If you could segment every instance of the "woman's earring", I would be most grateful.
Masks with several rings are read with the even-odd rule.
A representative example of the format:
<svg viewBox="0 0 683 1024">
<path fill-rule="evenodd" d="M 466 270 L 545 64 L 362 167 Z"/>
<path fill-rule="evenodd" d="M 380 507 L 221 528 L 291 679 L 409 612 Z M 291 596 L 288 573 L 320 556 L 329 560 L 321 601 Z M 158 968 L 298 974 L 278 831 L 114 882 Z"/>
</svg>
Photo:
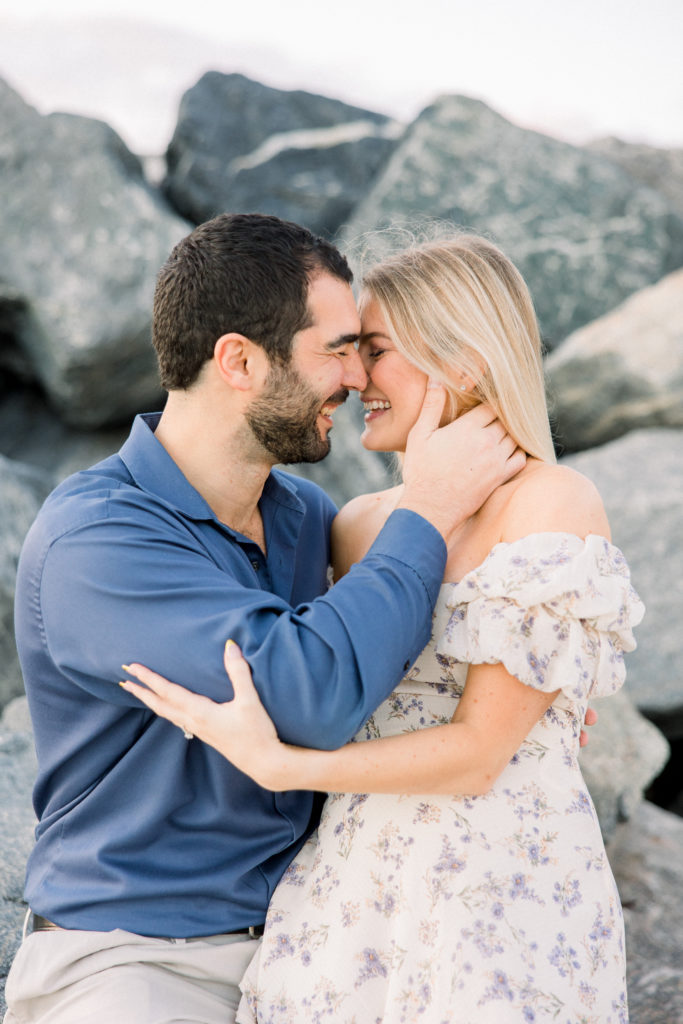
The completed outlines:
<svg viewBox="0 0 683 1024">
<path fill-rule="evenodd" d="M 466 391 L 467 389 L 466 385 L 464 384 L 463 383 L 460 387 L 461 392 L 462 391 Z"/>
</svg>

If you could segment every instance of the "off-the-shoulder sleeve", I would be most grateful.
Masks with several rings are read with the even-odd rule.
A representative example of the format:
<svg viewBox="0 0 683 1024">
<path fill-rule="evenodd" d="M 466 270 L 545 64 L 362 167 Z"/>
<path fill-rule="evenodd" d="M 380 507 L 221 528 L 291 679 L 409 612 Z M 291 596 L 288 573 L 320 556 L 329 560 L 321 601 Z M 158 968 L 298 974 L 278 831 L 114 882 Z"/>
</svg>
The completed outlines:
<svg viewBox="0 0 683 1024">
<path fill-rule="evenodd" d="M 645 608 L 630 583 L 630 573 L 622 552 L 603 537 L 591 535 L 584 540 L 568 533 L 540 533 L 509 543 L 497 544 L 483 563 L 453 586 L 445 601 L 450 613 L 443 635 L 436 642 L 437 653 L 470 664 L 502 662 L 508 671 L 524 683 L 548 693 L 561 688 L 570 699 L 610 695 L 622 685 L 625 675 L 623 653 L 636 647 L 632 629 L 642 618 Z"/>
</svg>

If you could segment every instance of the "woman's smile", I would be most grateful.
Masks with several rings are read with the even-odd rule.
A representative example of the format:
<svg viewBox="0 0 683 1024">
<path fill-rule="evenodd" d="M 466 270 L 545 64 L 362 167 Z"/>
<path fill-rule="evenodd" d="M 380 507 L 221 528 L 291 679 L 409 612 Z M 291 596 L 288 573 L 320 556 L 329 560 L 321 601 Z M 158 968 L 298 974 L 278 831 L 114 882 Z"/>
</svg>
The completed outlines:
<svg viewBox="0 0 683 1024">
<path fill-rule="evenodd" d="M 364 418 L 366 422 L 377 418 L 386 411 L 392 408 L 389 401 L 381 399 L 362 399 L 362 403 L 365 411 L 365 416 Z"/>
<path fill-rule="evenodd" d="M 362 444 L 368 449 L 380 451 L 404 451 L 408 433 L 419 413 L 424 397 L 428 377 L 403 356 L 396 348 L 377 302 L 373 299 L 362 304 L 359 352 L 370 383 L 360 397 L 365 411 L 365 429 L 361 437 Z"/>
</svg>

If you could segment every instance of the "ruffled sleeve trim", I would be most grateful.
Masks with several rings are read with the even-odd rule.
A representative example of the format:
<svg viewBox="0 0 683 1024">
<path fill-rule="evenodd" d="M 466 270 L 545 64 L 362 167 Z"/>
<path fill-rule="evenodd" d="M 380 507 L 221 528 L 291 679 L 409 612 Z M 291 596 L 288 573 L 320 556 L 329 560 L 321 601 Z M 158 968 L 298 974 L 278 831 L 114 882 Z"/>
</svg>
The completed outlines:
<svg viewBox="0 0 683 1024">
<path fill-rule="evenodd" d="M 590 535 L 584 540 L 569 532 L 533 534 L 514 542 L 497 544 L 482 564 L 456 584 L 447 585 L 446 605 L 450 612 L 445 629 L 435 648 L 439 655 L 472 664 L 503 662 L 507 670 L 527 685 L 548 692 L 561 689 L 573 700 L 614 693 L 623 683 L 625 675 L 623 654 L 636 648 L 632 628 L 643 618 L 644 606 L 631 585 L 629 569 L 622 552 L 603 537 Z"/>
</svg>

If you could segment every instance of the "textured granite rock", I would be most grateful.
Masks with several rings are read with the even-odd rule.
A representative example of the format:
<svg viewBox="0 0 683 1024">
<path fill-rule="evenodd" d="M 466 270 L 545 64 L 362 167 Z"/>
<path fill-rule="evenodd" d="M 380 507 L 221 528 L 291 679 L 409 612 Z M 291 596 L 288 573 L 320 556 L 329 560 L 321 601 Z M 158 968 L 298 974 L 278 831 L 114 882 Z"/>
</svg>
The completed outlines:
<svg viewBox="0 0 683 1024">
<path fill-rule="evenodd" d="M 593 152 L 609 158 L 613 162 L 618 164 L 636 180 L 658 191 L 667 198 L 673 209 L 683 217 L 683 148 L 663 148 L 642 144 L 629 143 L 614 137 L 607 137 L 593 141 L 585 147 Z"/>
<path fill-rule="evenodd" d="M 366 233 L 398 221 L 436 218 L 492 237 L 517 264 L 531 288 L 545 341 L 551 348 L 572 331 L 612 309 L 626 297 L 683 264 L 683 222 L 660 193 L 639 184 L 621 168 L 603 156 L 515 126 L 480 101 L 461 96 L 444 96 L 423 111 L 408 129 L 386 167 L 343 231 L 343 244 L 350 247 Z"/>
<path fill-rule="evenodd" d="M 652 426 L 683 427 L 683 270 L 677 270 L 657 283 L 635 294 L 614 310 L 572 334 L 545 360 L 555 434 L 560 450 L 573 451 L 594 447 L 632 430 Z"/>
<path fill-rule="evenodd" d="M 2 666 L 0 677 L 0 709 L 13 697 L 23 692 L 23 682 L 17 656 L 14 638 L 14 597 L 17 562 L 23 540 L 39 508 L 52 486 L 52 477 L 32 467 L 0 457 L 0 662 Z"/>
<path fill-rule="evenodd" d="M 645 617 L 635 632 L 638 648 L 627 656 L 628 669 L 626 691 L 639 709 L 671 739 L 683 736 L 683 659 L 681 655 L 681 622 L 683 618 L 683 546 L 681 542 L 681 525 L 683 521 L 683 431 L 652 428 L 634 432 L 601 447 L 569 456 L 562 461 L 578 470 L 594 481 L 603 497 L 611 525 L 614 543 L 622 549 L 631 566 L 633 583 L 647 607 Z"/>
<path fill-rule="evenodd" d="M 670 748 L 662 733 L 636 710 L 624 689 L 614 696 L 591 702 L 599 716 L 597 724 L 589 729 L 589 743 L 580 753 L 581 768 L 599 817 L 603 837 L 606 842 L 613 836 L 618 825 L 634 816 L 648 787 L 661 772 L 669 758 Z"/>
<path fill-rule="evenodd" d="M 99 121 L 66 114 L 40 115 L 0 80 L 0 117 L 4 130 L 0 154 L 0 277 L 23 297 L 28 315 L 17 340 L 56 410 L 70 423 L 90 427 L 116 422 L 150 402 L 160 401 L 156 363 L 150 340 L 151 307 L 156 273 L 175 243 L 190 229 L 143 180 L 140 163 L 111 128 Z"/>
<path fill-rule="evenodd" d="M 177 210 L 197 224 L 224 211 L 269 213 L 301 223 L 317 233 L 332 235 L 350 214 L 394 149 L 402 128 L 383 115 L 308 92 L 273 89 L 239 74 L 206 73 L 181 101 L 177 126 L 167 153 L 168 171 L 162 187 Z"/>
<path fill-rule="evenodd" d="M 0 278 L 0 397 L 16 388 L 18 381 L 31 381 L 35 376 L 31 365 L 24 352 L 22 347 L 32 328 L 30 321 L 31 316 L 29 302 L 17 289 Z"/>
<path fill-rule="evenodd" d="M 70 426 L 60 419 L 37 389 L 17 388 L 0 400 L 0 452 L 8 458 L 29 464 L 50 474 L 55 484 L 73 472 L 86 468 L 118 450 L 128 435 L 130 422 L 117 427 L 88 430 Z"/>
<path fill-rule="evenodd" d="M 5 1009 L 3 997 L 5 978 L 21 938 L 21 930 L 26 908 L 23 899 L 25 864 L 33 844 L 33 834 L 35 819 L 31 803 L 31 793 L 36 767 L 32 736 L 25 698 L 19 698 L 7 707 L 0 722 L 0 1017 Z M 4 679 L 0 675 L 0 687 Z"/>
<path fill-rule="evenodd" d="M 609 859 L 616 879 L 624 909 L 626 938 L 628 995 L 631 1024 L 681 1024 L 683 1020 L 683 845 L 683 820 L 644 801 L 627 825 L 622 826 L 608 848 Z"/>
</svg>

